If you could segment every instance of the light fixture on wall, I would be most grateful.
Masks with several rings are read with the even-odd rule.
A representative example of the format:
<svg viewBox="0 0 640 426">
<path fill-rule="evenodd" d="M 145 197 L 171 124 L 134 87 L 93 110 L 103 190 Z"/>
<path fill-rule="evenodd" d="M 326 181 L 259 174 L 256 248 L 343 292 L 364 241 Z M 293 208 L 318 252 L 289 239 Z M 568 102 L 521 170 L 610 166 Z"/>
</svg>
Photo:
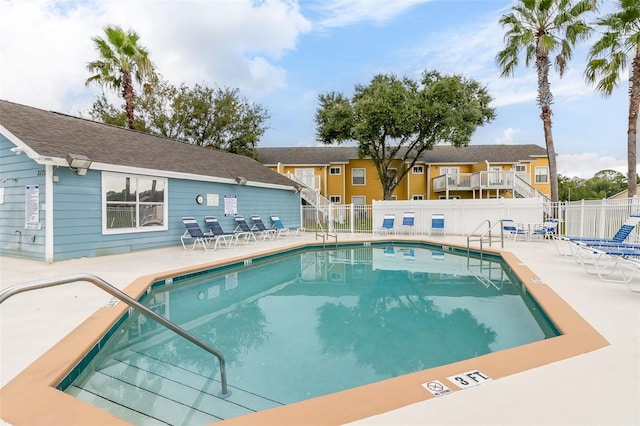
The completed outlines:
<svg viewBox="0 0 640 426">
<path fill-rule="evenodd" d="M 238 184 L 239 185 L 241 186 L 246 185 L 247 181 L 246 178 L 245 178 L 241 176 L 237 176 L 236 179 L 235 179 Z"/>
<path fill-rule="evenodd" d="M 68 153 L 66 159 L 68 164 L 71 169 L 75 171 L 79 175 L 85 175 L 92 162 L 90 158 L 80 154 L 76 154 Z"/>
<path fill-rule="evenodd" d="M 20 146 L 17 146 L 12 148 L 9 150 L 17 155 L 19 155 L 25 151 L 25 148 Z"/>
</svg>

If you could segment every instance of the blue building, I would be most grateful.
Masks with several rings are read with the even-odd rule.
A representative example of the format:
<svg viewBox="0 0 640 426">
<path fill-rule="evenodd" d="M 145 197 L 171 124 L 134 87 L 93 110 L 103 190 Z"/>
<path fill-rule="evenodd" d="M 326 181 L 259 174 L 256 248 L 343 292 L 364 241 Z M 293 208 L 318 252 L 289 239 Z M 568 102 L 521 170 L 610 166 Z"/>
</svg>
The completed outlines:
<svg viewBox="0 0 640 426">
<path fill-rule="evenodd" d="M 208 215 L 216 216 L 226 231 L 235 229 L 234 215 L 261 215 L 267 222 L 270 214 L 278 214 L 285 224 L 300 224 L 300 196 L 295 183 L 250 158 L 58 113 L 46 111 L 6 101 L 0 101 L 0 255 L 52 262 L 74 258 L 107 255 L 179 245 L 184 226 L 181 220 L 182 216 L 194 216 L 204 225 L 203 216 Z"/>
</svg>

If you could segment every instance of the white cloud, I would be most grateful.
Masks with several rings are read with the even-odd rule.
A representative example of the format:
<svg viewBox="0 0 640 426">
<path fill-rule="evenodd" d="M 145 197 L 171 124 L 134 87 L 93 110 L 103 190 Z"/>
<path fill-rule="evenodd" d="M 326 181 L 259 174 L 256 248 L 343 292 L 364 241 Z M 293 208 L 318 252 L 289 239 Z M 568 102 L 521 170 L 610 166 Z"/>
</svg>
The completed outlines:
<svg viewBox="0 0 640 426">
<path fill-rule="evenodd" d="M 325 28 L 340 27 L 359 22 L 368 20 L 376 22 L 383 22 L 389 20 L 402 13 L 407 9 L 415 5 L 429 2 L 434 0 L 404 0 L 382 1 L 360 0 L 323 0 L 318 7 L 321 14 L 327 16 L 316 24 L 319 29 Z"/>
<path fill-rule="evenodd" d="M 259 96 L 281 87 L 285 83 L 286 71 L 276 63 L 286 52 L 295 49 L 300 35 L 311 30 L 311 23 L 301 14 L 297 3 L 286 0 L 193 1 L 188 3 L 177 1 L 160 2 L 148 1 L 125 2 L 121 1 L 79 2 L 47 0 L 2 0 L 0 4 L 0 13 L 2 17 L 0 55 L 2 62 L 0 77 L 0 97 L 41 108 L 74 113 L 83 105 L 91 104 L 98 90 L 84 87 L 87 76 L 86 63 L 96 58 L 91 37 L 102 35 L 105 26 L 117 26 L 139 33 L 141 45 L 146 47 L 159 72 L 173 84 L 185 83 L 189 85 L 200 83 L 238 88 L 244 96 Z M 71 103 L 75 111 L 67 110 Z"/>
<path fill-rule="evenodd" d="M 626 177 L 627 173 L 627 158 L 621 159 L 611 156 L 603 156 L 596 153 L 590 152 L 581 154 L 562 154 L 558 155 L 557 160 L 558 174 L 567 177 L 577 177 L 585 179 L 593 177 L 597 172 L 608 169 L 614 170 L 623 173 Z"/>
<path fill-rule="evenodd" d="M 496 138 L 495 141 L 496 144 L 506 144 L 510 145 L 514 143 L 514 137 L 519 131 L 519 129 L 507 128 L 504 132 L 504 133 L 502 138 Z"/>
</svg>

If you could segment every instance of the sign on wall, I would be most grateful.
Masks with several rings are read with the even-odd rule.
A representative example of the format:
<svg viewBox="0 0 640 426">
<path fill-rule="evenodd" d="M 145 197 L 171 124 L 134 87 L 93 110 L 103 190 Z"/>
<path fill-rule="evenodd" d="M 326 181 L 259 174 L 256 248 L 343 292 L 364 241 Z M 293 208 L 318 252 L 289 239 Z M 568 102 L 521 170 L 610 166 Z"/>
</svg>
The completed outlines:
<svg viewBox="0 0 640 426">
<path fill-rule="evenodd" d="M 232 217 L 236 215 L 237 213 L 237 196 L 235 195 L 224 195 L 224 213 L 225 217 Z"/>
<path fill-rule="evenodd" d="M 25 188 L 25 229 L 41 229 L 41 226 L 39 218 L 39 185 L 26 185 Z"/>
</svg>

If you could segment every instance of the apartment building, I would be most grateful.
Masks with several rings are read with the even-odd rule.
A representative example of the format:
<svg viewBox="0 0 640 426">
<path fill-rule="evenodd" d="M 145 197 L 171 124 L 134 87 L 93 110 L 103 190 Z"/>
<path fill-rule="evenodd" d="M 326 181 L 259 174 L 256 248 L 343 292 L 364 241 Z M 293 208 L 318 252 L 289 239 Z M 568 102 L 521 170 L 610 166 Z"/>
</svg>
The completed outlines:
<svg viewBox="0 0 640 426">
<path fill-rule="evenodd" d="M 393 198 L 398 200 L 473 199 L 550 196 L 549 164 L 546 149 L 537 145 L 472 145 L 461 148 L 444 145 L 439 145 L 421 155 L 398 185 L 393 194 Z M 315 190 L 334 203 L 370 204 L 372 200 L 383 199 L 382 189 L 374 163 L 370 158 L 359 158 L 357 146 L 320 146 L 316 147 L 289 147 L 257 148 L 258 159 L 262 164 Z M 394 165 L 399 171 L 404 166 L 399 158 Z"/>
</svg>

